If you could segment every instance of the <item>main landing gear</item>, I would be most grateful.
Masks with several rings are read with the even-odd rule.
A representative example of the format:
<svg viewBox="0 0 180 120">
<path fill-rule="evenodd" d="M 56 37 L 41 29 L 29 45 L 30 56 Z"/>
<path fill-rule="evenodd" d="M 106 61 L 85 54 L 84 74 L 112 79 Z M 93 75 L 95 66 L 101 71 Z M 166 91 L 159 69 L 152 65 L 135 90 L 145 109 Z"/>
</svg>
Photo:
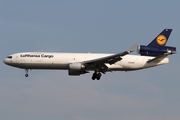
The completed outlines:
<svg viewBox="0 0 180 120">
<path fill-rule="evenodd" d="M 92 80 L 96 80 L 94 79 L 100 80 L 101 74 L 100 72 L 95 71 L 92 77 Z"/>
<path fill-rule="evenodd" d="M 94 79 L 100 80 L 102 73 L 101 75 L 101 71 L 104 75 L 108 68 L 106 65 L 98 65 L 96 66 L 95 67 L 95 72 L 93 73 L 92 80 L 96 80 Z"/>
<path fill-rule="evenodd" d="M 25 69 L 26 72 L 25 77 L 28 77 L 28 69 Z"/>
</svg>

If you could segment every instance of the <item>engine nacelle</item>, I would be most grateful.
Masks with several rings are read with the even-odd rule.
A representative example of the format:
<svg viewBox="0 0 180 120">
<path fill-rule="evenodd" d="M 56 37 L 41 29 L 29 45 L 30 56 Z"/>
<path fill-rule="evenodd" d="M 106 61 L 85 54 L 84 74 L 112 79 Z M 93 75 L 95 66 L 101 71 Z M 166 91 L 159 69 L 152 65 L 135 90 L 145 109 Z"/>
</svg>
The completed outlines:
<svg viewBox="0 0 180 120">
<path fill-rule="evenodd" d="M 162 55 L 162 54 L 171 52 L 171 54 L 174 54 L 176 52 L 176 48 L 174 47 L 165 46 L 161 47 L 152 47 L 140 45 L 139 47 L 138 45 L 137 52 L 137 53 L 142 55 L 149 56 L 157 56 Z"/>
<path fill-rule="evenodd" d="M 70 63 L 69 66 L 69 72 L 68 70 L 70 76 L 71 75 L 76 75 L 85 74 L 86 73 L 85 68 L 85 66 L 81 63 Z"/>
</svg>

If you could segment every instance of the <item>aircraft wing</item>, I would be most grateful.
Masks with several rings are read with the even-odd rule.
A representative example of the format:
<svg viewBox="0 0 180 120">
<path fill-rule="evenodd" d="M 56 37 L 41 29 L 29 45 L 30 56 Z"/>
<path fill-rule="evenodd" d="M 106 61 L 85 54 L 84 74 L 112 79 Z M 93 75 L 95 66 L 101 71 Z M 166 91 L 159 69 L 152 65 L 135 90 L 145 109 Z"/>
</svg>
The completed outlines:
<svg viewBox="0 0 180 120">
<path fill-rule="evenodd" d="M 105 63 L 109 63 L 110 65 L 115 63 L 121 60 L 122 58 L 121 57 L 126 55 L 134 51 L 134 50 L 136 46 L 136 44 L 135 44 L 133 45 L 132 45 L 130 49 L 127 51 L 125 51 L 121 53 L 116 54 L 101 58 L 91 60 L 83 62 L 85 63 L 83 64 L 87 64 L 100 65 L 105 65 Z"/>
</svg>

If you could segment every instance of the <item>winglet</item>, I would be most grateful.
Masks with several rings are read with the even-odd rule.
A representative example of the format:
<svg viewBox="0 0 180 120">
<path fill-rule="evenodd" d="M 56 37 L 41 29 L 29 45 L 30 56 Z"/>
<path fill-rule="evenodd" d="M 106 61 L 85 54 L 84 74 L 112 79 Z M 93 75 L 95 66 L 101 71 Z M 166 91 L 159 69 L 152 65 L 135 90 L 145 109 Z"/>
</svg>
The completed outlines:
<svg viewBox="0 0 180 120">
<path fill-rule="evenodd" d="M 128 51 L 129 53 L 134 51 L 136 47 L 136 43 L 135 45 L 134 43 Z"/>
</svg>

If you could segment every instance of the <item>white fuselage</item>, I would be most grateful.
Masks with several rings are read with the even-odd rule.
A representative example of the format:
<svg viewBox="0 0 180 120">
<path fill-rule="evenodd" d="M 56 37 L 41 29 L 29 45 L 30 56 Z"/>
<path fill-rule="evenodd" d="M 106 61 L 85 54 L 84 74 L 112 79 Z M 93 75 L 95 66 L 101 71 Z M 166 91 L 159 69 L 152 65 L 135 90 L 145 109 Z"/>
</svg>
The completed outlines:
<svg viewBox="0 0 180 120">
<path fill-rule="evenodd" d="M 108 56 L 112 55 L 114 54 L 102 54 L 82 53 L 52 53 L 34 52 L 31 52 L 27 53 L 19 53 L 11 55 L 13 57 L 4 59 L 4 63 L 14 67 L 25 69 L 52 69 L 67 70 L 69 69 L 69 65 L 70 63 L 83 62 L 90 60 L 91 60 Z M 167 63 L 169 62 L 169 59 L 167 58 L 163 59 L 162 61 L 158 62 L 147 63 L 147 61 L 154 58 L 154 57 L 143 56 L 133 55 L 127 55 L 123 57 L 122 56 L 122 60 L 117 62 L 116 63 L 111 65 L 107 63 L 106 65 L 108 68 L 107 72 L 108 71 L 128 71 L 142 69 L 151 67 Z M 94 70 L 94 68 L 86 68 L 86 70 Z"/>
</svg>

